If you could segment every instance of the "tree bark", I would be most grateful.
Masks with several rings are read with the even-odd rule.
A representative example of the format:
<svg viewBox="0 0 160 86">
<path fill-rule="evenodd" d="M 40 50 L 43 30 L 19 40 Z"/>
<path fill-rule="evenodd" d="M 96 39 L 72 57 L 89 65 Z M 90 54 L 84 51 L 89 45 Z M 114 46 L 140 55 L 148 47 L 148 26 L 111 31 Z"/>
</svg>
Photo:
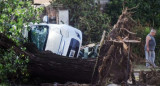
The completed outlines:
<svg viewBox="0 0 160 86">
<path fill-rule="evenodd" d="M 84 59 L 72 58 L 61 56 L 60 56 L 49 51 L 41 51 L 43 52 L 38 51 L 38 50 L 35 45 L 31 43 L 27 43 L 23 45 L 24 48 L 24 45 L 27 49 L 26 51 L 22 51 L 21 48 L 23 46 L 17 46 L 16 43 L 4 35 L 5 34 L 0 33 L 0 48 L 8 50 L 6 49 L 8 49 L 12 47 L 14 48 L 14 51 L 18 54 L 16 55 L 23 54 L 29 57 L 28 70 L 30 74 L 31 77 L 33 78 L 37 77 L 43 79 L 48 80 L 52 82 L 69 82 L 67 81 L 73 82 L 90 83 L 93 69 L 94 69 L 95 61 L 95 59 Z"/>
<path fill-rule="evenodd" d="M 95 59 L 83 59 L 71 58 L 57 55 L 52 53 L 53 52 L 45 51 L 47 52 L 43 52 L 34 54 L 34 57 L 30 58 L 30 61 L 28 67 L 29 71 L 33 77 L 39 77 L 55 81 L 60 82 L 65 82 L 69 81 L 73 82 L 90 83 L 91 79 L 91 77 L 95 62 Z"/>
</svg>

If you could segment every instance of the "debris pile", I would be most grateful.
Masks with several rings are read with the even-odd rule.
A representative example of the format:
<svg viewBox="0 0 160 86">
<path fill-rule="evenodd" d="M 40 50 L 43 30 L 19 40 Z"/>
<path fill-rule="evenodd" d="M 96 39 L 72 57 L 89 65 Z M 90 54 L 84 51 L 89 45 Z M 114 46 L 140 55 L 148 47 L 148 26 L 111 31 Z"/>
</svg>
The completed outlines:
<svg viewBox="0 0 160 86">
<path fill-rule="evenodd" d="M 139 78 L 140 76 L 138 84 L 143 85 L 158 85 L 159 86 L 160 84 L 160 71 L 156 71 L 155 69 L 151 69 L 151 71 L 141 71 L 140 74 Z"/>
</svg>

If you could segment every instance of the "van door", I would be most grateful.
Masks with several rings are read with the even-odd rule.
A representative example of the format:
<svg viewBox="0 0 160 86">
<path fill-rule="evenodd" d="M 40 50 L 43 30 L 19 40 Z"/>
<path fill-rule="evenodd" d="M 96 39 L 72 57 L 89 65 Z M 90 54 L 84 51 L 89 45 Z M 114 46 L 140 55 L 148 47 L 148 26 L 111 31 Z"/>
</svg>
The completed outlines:
<svg viewBox="0 0 160 86">
<path fill-rule="evenodd" d="M 67 54 L 68 57 L 77 57 L 80 46 L 80 45 L 79 41 L 73 38 L 72 37 L 69 47 Z"/>
</svg>

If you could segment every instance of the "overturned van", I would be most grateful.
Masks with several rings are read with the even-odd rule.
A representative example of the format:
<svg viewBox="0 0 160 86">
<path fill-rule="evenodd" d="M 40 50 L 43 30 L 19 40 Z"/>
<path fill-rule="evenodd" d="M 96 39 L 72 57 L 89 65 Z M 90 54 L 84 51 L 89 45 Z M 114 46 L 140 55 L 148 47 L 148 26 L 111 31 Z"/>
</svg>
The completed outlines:
<svg viewBox="0 0 160 86">
<path fill-rule="evenodd" d="M 52 24 L 40 23 L 42 24 L 38 24 L 32 25 L 30 31 L 28 33 L 28 37 L 29 41 L 35 44 L 40 51 L 45 51 L 47 50 L 52 51 L 52 52 L 57 54 L 60 55 L 71 57 L 78 57 L 78 56 L 80 49 L 80 48 L 82 44 L 82 32 L 79 30 L 75 28 L 68 25 L 62 24 Z"/>
</svg>

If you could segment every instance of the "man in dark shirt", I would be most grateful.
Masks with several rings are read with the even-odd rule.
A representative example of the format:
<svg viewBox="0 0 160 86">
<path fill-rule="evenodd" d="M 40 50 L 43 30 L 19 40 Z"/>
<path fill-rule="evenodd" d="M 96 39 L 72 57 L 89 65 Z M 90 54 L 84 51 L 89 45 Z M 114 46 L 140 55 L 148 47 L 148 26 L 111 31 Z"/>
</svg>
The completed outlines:
<svg viewBox="0 0 160 86">
<path fill-rule="evenodd" d="M 149 64 L 152 64 L 153 67 L 156 67 L 155 62 L 154 64 L 155 58 L 155 52 L 156 42 L 154 37 L 156 34 L 156 30 L 152 29 L 148 35 L 146 37 L 145 52 L 145 56 L 147 61 L 146 66 L 146 67 L 150 67 L 151 65 Z"/>
</svg>

